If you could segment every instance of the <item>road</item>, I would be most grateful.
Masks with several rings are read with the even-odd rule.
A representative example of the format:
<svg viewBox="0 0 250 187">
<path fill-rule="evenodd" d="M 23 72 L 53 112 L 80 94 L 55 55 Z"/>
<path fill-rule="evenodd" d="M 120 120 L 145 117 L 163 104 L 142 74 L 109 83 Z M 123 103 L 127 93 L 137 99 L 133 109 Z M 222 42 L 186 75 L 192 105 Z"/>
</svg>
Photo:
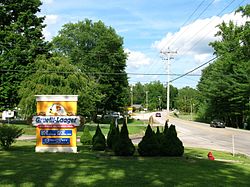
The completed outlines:
<svg viewBox="0 0 250 187">
<path fill-rule="evenodd" d="M 161 117 L 154 117 L 154 121 L 156 121 L 160 124 L 157 125 L 164 125 L 166 120 L 169 119 L 169 125 L 171 124 L 175 125 L 177 130 L 178 136 L 186 147 L 197 147 L 210 149 L 215 150 L 220 150 L 227 151 L 233 153 L 239 153 L 244 154 L 250 156 L 250 131 L 243 130 L 230 128 L 213 128 L 209 126 L 209 124 L 195 122 L 187 121 L 172 117 L 169 117 L 166 112 L 161 112 Z M 150 115 L 155 116 L 154 113 Z M 149 115 L 145 115 L 148 117 Z"/>
</svg>

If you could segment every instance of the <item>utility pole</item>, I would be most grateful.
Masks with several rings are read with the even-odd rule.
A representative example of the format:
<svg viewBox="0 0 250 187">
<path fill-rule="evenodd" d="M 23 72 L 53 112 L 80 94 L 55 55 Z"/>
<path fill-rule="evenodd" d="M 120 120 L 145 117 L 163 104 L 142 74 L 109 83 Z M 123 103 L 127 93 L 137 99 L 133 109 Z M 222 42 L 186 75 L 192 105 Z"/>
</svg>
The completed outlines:
<svg viewBox="0 0 250 187">
<path fill-rule="evenodd" d="M 146 91 L 146 108 L 148 112 L 148 92 L 150 91 Z"/>
<path fill-rule="evenodd" d="M 167 56 L 167 81 L 168 79 L 167 86 L 167 113 L 169 113 L 170 97 L 170 59 L 173 59 L 172 55 L 177 53 L 177 51 L 171 51 L 168 47 L 168 50 L 166 51 L 161 51 L 161 53 Z"/>
<path fill-rule="evenodd" d="M 131 85 L 131 91 L 130 89 L 131 93 L 131 107 L 133 107 L 133 85 Z"/>
</svg>

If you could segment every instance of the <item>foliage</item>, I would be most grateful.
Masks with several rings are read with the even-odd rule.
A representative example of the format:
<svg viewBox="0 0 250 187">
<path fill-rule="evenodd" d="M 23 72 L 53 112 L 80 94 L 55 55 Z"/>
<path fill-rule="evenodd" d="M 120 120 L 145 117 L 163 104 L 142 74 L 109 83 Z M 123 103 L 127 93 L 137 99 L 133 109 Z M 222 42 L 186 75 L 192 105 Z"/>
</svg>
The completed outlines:
<svg viewBox="0 0 250 187">
<path fill-rule="evenodd" d="M 160 146 L 161 138 L 162 140 L 163 133 L 160 132 L 159 126 L 157 126 L 157 130 L 155 136 L 156 134 L 156 138 L 159 144 L 159 146 Z M 160 147 L 158 148 L 160 149 Z"/>
<path fill-rule="evenodd" d="M 156 135 L 152 130 L 152 129 L 150 125 L 148 125 L 146 130 L 145 134 L 142 139 L 138 145 L 138 153 L 142 156 L 158 156 L 160 151 L 159 149 L 160 147 L 159 142 Z M 158 135 L 160 135 L 159 132 Z M 159 128 L 158 129 L 159 131 Z"/>
<path fill-rule="evenodd" d="M 97 102 L 97 109 L 102 109 L 107 110 L 118 111 L 127 104 L 128 98 L 128 84 L 127 75 L 125 71 L 127 54 L 126 56 L 123 47 L 123 39 L 119 36 L 117 34 L 113 28 L 105 26 L 103 22 L 99 21 L 94 23 L 90 20 L 86 19 L 77 23 L 71 23 L 65 24 L 59 32 L 59 35 L 54 38 L 52 42 L 54 47 L 54 51 L 70 58 L 72 64 L 76 65 L 79 69 L 90 77 L 95 79 L 98 84 L 98 89 L 104 96 L 100 102 Z"/>
<path fill-rule="evenodd" d="M 167 131 L 167 133 L 162 136 L 161 143 L 160 142 L 161 150 L 161 155 L 166 156 L 182 156 L 184 152 L 184 147 L 181 141 L 177 136 L 177 133 L 174 125 L 171 125 Z"/>
<path fill-rule="evenodd" d="M 80 138 L 80 142 L 84 145 L 91 145 L 92 143 L 92 137 L 87 126 L 84 126 L 83 131 L 83 132 Z"/>
<path fill-rule="evenodd" d="M 159 82 L 161 81 L 156 81 L 143 85 L 140 82 L 135 84 L 132 89 L 133 91 L 133 103 L 137 104 L 141 104 L 145 107 L 147 107 L 146 105 L 148 104 L 148 109 L 151 110 L 156 110 L 154 109 L 161 110 L 162 108 L 166 108 L 167 98 L 167 93 L 166 89 L 162 83 Z M 170 108 L 176 108 L 175 98 L 177 97 L 178 89 L 170 85 Z M 146 101 L 146 92 L 148 92 L 148 101 Z"/>
<path fill-rule="evenodd" d="M 219 32 L 215 35 L 221 37 L 221 41 L 216 41 L 209 44 L 215 49 L 215 53 L 218 57 L 216 61 L 203 70 L 201 79 L 198 85 L 198 90 L 200 91 L 201 101 L 201 107 L 199 110 L 200 117 L 211 120 L 215 118 L 221 119 L 225 121 L 227 126 L 238 127 L 243 128 L 243 124 L 244 122 L 250 114 L 249 94 L 250 92 L 250 53 L 249 49 L 250 39 L 249 35 L 250 31 L 250 25 L 248 21 L 244 25 L 240 26 L 236 25 L 231 21 L 229 24 L 223 23 L 219 25 Z M 242 7 L 238 10 L 244 13 L 243 15 L 249 18 L 250 14 L 249 13 L 250 5 L 246 5 L 245 7 Z"/>
<path fill-rule="evenodd" d="M 9 125 L 0 125 L 0 145 L 4 150 L 8 150 L 10 148 L 11 144 L 15 142 L 15 139 L 21 136 L 24 132 L 22 128 L 18 128 L 17 126 Z"/>
<path fill-rule="evenodd" d="M 93 150 L 104 151 L 106 147 L 106 141 L 105 137 L 102 132 L 99 126 L 99 125 L 98 123 L 96 130 L 96 131 L 92 139 L 92 143 L 93 147 L 92 148 Z"/>
<path fill-rule="evenodd" d="M 189 87 L 185 87 L 178 90 L 178 94 L 176 98 L 176 108 L 180 111 L 186 113 L 196 112 L 196 108 L 197 108 L 199 102 L 198 97 L 198 91 L 195 89 Z"/>
<path fill-rule="evenodd" d="M 44 38 L 42 34 L 42 31 L 45 26 L 43 23 L 45 17 L 39 17 L 39 16 L 41 1 L 39 0 L 13 0 L 9 1 L 5 0 L 1 1 L 0 10 L 0 39 L 0 67 L 1 71 L 0 102 L 0 111 L 8 109 L 13 109 L 19 103 L 20 99 L 17 95 L 17 93 L 20 87 L 20 82 L 28 75 L 32 73 L 34 59 L 39 55 L 44 54 L 48 54 L 49 47 L 48 43 L 44 41 Z"/>
<path fill-rule="evenodd" d="M 131 89 L 133 96 L 133 104 L 141 104 L 145 106 L 146 106 L 146 102 L 145 97 L 146 99 L 146 93 L 145 86 L 143 85 L 139 82 L 136 83 L 136 84 L 132 86 L 132 91 Z"/>
<path fill-rule="evenodd" d="M 120 131 L 119 137 L 116 144 L 115 144 L 113 149 L 115 154 L 115 155 L 122 156 L 132 156 L 134 154 L 135 150 L 135 148 L 131 140 L 130 138 L 129 140 L 127 125 L 125 119 L 121 128 L 121 133 Z"/>
<path fill-rule="evenodd" d="M 168 130 L 168 124 L 169 120 L 166 120 L 165 122 L 163 134 L 166 135 Z"/>
<path fill-rule="evenodd" d="M 27 77 L 22 83 L 19 92 L 19 96 L 21 99 L 19 106 L 22 110 L 25 118 L 31 115 L 35 114 L 36 109 L 35 102 L 35 95 L 46 94 L 52 94 L 79 95 L 78 100 L 78 114 L 86 116 L 90 115 L 91 112 L 95 111 L 95 103 L 102 98 L 102 94 L 100 94 L 96 88 L 98 86 L 95 82 L 78 70 L 78 68 L 70 64 L 68 59 L 64 57 L 59 56 L 55 56 L 48 59 L 41 55 L 34 63 L 33 68 L 35 72 L 31 75 Z"/>
<path fill-rule="evenodd" d="M 115 121 L 113 120 L 110 124 L 109 133 L 108 131 L 107 140 L 107 147 L 110 149 L 112 149 L 113 145 L 115 142 L 116 140 L 114 139 L 118 137 L 116 136 L 119 135 L 119 128 L 117 132 L 117 130 L 118 124 L 116 128 Z"/>
</svg>

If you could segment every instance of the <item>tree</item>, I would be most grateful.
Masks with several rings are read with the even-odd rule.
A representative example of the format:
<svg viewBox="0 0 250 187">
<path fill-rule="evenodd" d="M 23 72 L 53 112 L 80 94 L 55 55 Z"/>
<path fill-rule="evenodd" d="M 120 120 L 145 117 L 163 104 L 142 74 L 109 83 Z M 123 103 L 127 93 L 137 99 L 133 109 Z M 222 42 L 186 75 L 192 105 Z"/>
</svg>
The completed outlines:
<svg viewBox="0 0 250 187">
<path fill-rule="evenodd" d="M 25 118 L 31 115 L 35 114 L 36 110 L 35 95 L 47 94 L 51 95 L 55 94 L 60 95 L 60 94 L 71 95 L 79 95 L 78 102 L 78 114 L 85 116 L 89 116 L 91 112 L 95 111 L 95 103 L 101 100 L 102 94 L 98 92 L 96 83 L 88 77 L 81 72 L 77 67 L 70 64 L 68 59 L 64 57 L 59 56 L 55 56 L 48 59 L 42 56 L 37 59 L 33 65 L 33 74 L 25 78 L 21 85 L 19 92 L 19 96 L 21 99 L 19 106 L 22 110 Z"/>
<path fill-rule="evenodd" d="M 142 139 L 138 145 L 138 151 L 141 156 L 158 156 L 159 154 L 160 145 L 158 140 L 150 125 L 148 125 L 146 130 L 145 134 Z"/>
<path fill-rule="evenodd" d="M 157 126 L 157 130 L 155 136 L 156 134 L 156 138 L 159 144 L 159 148 L 160 150 L 160 145 L 163 134 L 163 132 L 160 132 L 159 126 Z M 160 152 L 159 151 L 159 153 L 160 153 Z"/>
<path fill-rule="evenodd" d="M 84 145 L 91 145 L 92 143 L 92 137 L 87 126 L 84 126 L 83 131 L 83 132 L 80 138 L 80 142 Z"/>
<path fill-rule="evenodd" d="M 166 120 L 165 123 L 164 127 L 163 134 L 166 135 L 169 127 L 168 128 L 168 124 L 169 120 Z"/>
<path fill-rule="evenodd" d="M 0 102 L 0 110 L 7 109 L 13 109 L 19 103 L 20 99 L 17 95 L 17 93 L 20 87 L 20 83 L 25 77 L 31 73 L 32 65 L 37 55 L 48 54 L 48 50 L 49 46 L 47 42 L 45 42 L 42 33 L 42 29 L 46 26 L 43 25 L 44 17 L 38 17 L 39 8 L 41 4 L 40 0 L 3 0 L 0 4 L 0 39 L 1 37 L 0 46 L 0 67 L 1 71 Z"/>
<path fill-rule="evenodd" d="M 166 101 L 166 90 L 163 85 L 160 81 L 155 81 L 145 85 L 145 90 L 149 91 L 148 92 L 148 106 L 149 110 L 153 110 L 162 108 L 166 105 L 163 104 L 167 103 L 163 101 Z"/>
<path fill-rule="evenodd" d="M 161 155 L 166 156 L 182 156 L 184 152 L 184 147 L 181 141 L 177 136 L 177 133 L 174 125 L 170 125 L 169 129 L 168 129 L 166 134 L 164 134 L 164 135 L 161 142 Z"/>
<path fill-rule="evenodd" d="M 114 151 L 115 155 L 120 156 L 132 156 L 134 154 L 135 150 L 135 148 L 131 140 L 128 135 L 128 131 L 126 122 L 124 119 L 123 125 L 120 132 L 119 137 L 116 144 L 114 146 Z"/>
<path fill-rule="evenodd" d="M 143 85 L 139 82 L 137 83 L 133 86 L 132 86 L 133 102 L 135 104 L 143 104 L 145 107 L 146 101 L 145 103 L 146 94 L 145 96 L 146 92 L 144 91 L 146 91 L 144 87 L 144 85 Z"/>
<path fill-rule="evenodd" d="M 105 26 L 103 22 L 99 21 L 94 23 L 91 20 L 87 20 L 76 23 L 70 23 L 64 25 L 58 36 L 55 37 L 52 42 L 54 47 L 54 51 L 62 54 L 70 58 L 72 64 L 76 65 L 79 69 L 90 77 L 93 77 L 98 84 L 98 90 L 106 96 L 96 105 L 98 110 L 99 109 L 118 111 L 128 103 L 128 86 L 127 75 L 125 71 L 127 55 L 125 53 L 123 47 L 123 39 L 119 36 L 118 36 L 113 28 Z"/>
<path fill-rule="evenodd" d="M 106 141 L 105 137 L 102 132 L 99 126 L 99 125 L 98 123 L 96 130 L 96 131 L 92 139 L 93 150 L 102 151 L 104 151 L 106 147 Z"/>
<path fill-rule="evenodd" d="M 198 91 L 195 89 L 189 87 L 185 87 L 183 88 L 178 90 L 178 94 L 175 100 L 176 102 L 176 106 L 178 110 L 183 112 L 186 113 L 190 113 L 192 109 L 192 111 L 196 111 L 196 107 L 197 107 L 199 102 L 198 97 Z"/>
<path fill-rule="evenodd" d="M 107 147 L 110 149 L 112 149 L 115 136 L 116 136 L 116 131 L 117 133 L 116 129 L 115 122 L 113 119 L 112 122 L 110 124 L 109 133 L 108 131 L 107 140 Z"/>
<path fill-rule="evenodd" d="M 250 82 L 250 68 L 249 64 L 250 62 L 249 47 L 250 39 L 249 35 L 250 31 L 250 25 L 247 21 L 243 26 L 238 26 L 231 22 L 228 24 L 223 23 L 218 26 L 219 30 L 216 36 L 220 36 L 222 40 L 213 42 L 210 45 L 215 49 L 215 53 L 218 57 L 216 61 L 203 70 L 201 79 L 198 85 L 198 89 L 200 92 L 202 103 L 202 107 L 200 110 L 203 118 L 207 119 L 218 118 L 222 119 L 226 122 L 226 126 L 230 126 L 243 128 L 243 124 L 250 115 L 249 104 Z M 250 17 L 249 11 L 250 5 L 241 8 L 238 11 L 242 12 L 244 16 Z"/>
</svg>

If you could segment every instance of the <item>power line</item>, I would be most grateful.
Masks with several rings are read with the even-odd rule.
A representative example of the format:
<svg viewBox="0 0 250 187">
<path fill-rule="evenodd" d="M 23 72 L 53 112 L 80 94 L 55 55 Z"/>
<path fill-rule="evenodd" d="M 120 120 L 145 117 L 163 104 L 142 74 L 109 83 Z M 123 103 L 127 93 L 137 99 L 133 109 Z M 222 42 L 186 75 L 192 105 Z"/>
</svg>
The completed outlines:
<svg viewBox="0 0 250 187">
<path fill-rule="evenodd" d="M 51 71 L 41 70 L 43 71 L 39 71 L 39 73 L 49 73 L 66 74 L 79 73 L 83 73 L 89 75 L 135 75 L 152 76 L 156 76 L 154 75 L 163 76 L 167 75 L 176 76 L 180 76 L 183 74 L 177 74 L 171 73 L 173 74 L 163 73 L 142 73 L 124 72 L 111 73 L 105 72 L 91 72 L 73 71 L 64 71 L 66 72 L 60 71 L 61 72 L 55 71 Z M 22 70 L 11 70 L 1 69 L 0 72 L 14 72 L 25 73 L 29 72 L 31 73 L 35 73 L 38 71 Z M 202 76 L 199 74 L 191 74 L 188 76 Z"/>
<path fill-rule="evenodd" d="M 180 27 L 181 27 L 188 23 L 188 22 L 191 18 L 198 10 L 205 1 L 206 0 L 203 0 L 195 9 L 188 18 Z M 173 43 L 180 38 L 175 39 L 174 36 L 170 41 L 169 43 Z M 149 69 L 151 69 L 152 66 L 156 63 L 158 62 L 156 61 L 155 61 L 150 65 Z M 161 48 L 160 51 L 164 50 L 167 46 L 165 46 Z M 206 11 L 204 9 L 203 12 L 201 15 Z M 208 8 L 207 6 L 206 10 Z M 174 42 L 171 41 L 174 40 Z M 168 45 L 169 46 L 172 44 Z"/>
<path fill-rule="evenodd" d="M 204 63 L 199 66 L 195 68 L 190 71 L 189 71 L 182 75 L 178 77 L 171 80 L 169 81 L 172 82 L 173 82 L 185 76 L 186 76 L 191 73 L 200 68 L 213 61 L 218 58 L 217 56 L 213 58 Z"/>
<path fill-rule="evenodd" d="M 180 27 L 180 28 L 186 25 L 188 22 L 197 11 L 205 1 L 206 0 L 203 0 L 196 8 L 192 13 L 187 19 Z M 170 46 L 174 44 L 183 34 L 181 34 L 178 38 L 174 37 L 171 39 L 169 43 L 171 43 L 167 46 Z M 165 48 L 164 46 L 161 50 L 165 49 Z M 186 29 L 183 33 L 188 29 L 186 27 Z M 203 13 L 205 12 L 204 10 Z M 200 16 L 202 15 L 201 13 Z M 196 18 L 197 19 L 200 17 Z M 176 38 L 175 40 L 173 39 Z M 175 41 L 172 41 L 173 40 Z"/>
<path fill-rule="evenodd" d="M 208 23 L 199 30 L 194 34 L 193 35 L 193 36 L 188 39 L 190 40 L 186 40 L 188 41 L 184 43 L 186 44 L 189 43 L 195 39 L 193 38 L 196 38 L 198 34 L 199 33 L 205 28 L 213 22 L 213 19 L 211 19 Z M 216 16 L 220 16 L 228 7 L 232 5 L 232 3 L 236 0 L 232 0 L 232 1 L 218 13 L 217 14 Z M 186 49 L 186 51 L 190 51 L 190 49 L 193 49 L 199 42 L 205 38 L 205 37 L 209 32 L 206 34 L 200 39 L 192 46 L 190 48 Z M 178 50 L 178 51 L 184 47 L 184 45 L 182 46 L 176 50 Z M 240 3 L 242 3 L 246 0 L 244 0 Z"/>
</svg>

